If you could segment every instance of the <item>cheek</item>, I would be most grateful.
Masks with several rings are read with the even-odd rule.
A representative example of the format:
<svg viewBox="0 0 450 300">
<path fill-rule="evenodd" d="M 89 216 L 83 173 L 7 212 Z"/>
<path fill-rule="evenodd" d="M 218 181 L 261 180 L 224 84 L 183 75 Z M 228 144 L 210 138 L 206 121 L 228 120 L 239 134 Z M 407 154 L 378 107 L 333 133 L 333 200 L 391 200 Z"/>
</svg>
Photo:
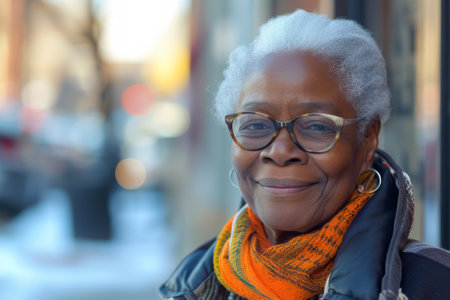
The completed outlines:
<svg viewBox="0 0 450 300">
<path fill-rule="evenodd" d="M 232 159 L 233 165 L 236 170 L 237 173 L 241 176 L 246 176 L 250 171 L 251 167 L 256 159 L 257 159 L 257 155 L 258 151 L 249 151 L 242 149 L 238 146 L 233 143 L 231 149 Z"/>
<path fill-rule="evenodd" d="M 259 151 L 249 151 L 242 149 L 233 143 L 231 150 L 233 166 L 234 166 L 236 173 L 238 182 L 242 193 L 246 201 L 249 201 L 252 197 L 253 181 L 251 180 L 251 176 L 252 168 L 258 159 L 259 155 Z"/>
<path fill-rule="evenodd" d="M 333 193 L 337 190 L 346 193 L 343 191 L 353 191 L 356 185 L 357 180 L 359 176 L 361 165 L 361 151 L 356 150 L 352 147 L 339 147 L 334 150 L 336 151 L 331 151 L 325 156 L 318 156 L 316 160 L 322 171 L 327 176 L 328 182 L 328 186 L 327 188 L 328 192 Z"/>
</svg>

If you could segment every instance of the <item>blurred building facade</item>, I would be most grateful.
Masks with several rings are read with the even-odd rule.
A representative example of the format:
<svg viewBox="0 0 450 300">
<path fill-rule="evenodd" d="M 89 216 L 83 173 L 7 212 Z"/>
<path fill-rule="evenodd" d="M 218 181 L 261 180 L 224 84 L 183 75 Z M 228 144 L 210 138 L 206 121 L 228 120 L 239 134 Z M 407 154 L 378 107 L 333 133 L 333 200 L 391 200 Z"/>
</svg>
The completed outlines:
<svg viewBox="0 0 450 300">
<path fill-rule="evenodd" d="M 132 252 L 149 267 L 136 274 L 149 277 L 142 285 L 151 285 L 166 274 L 180 258 L 204 241 L 215 236 L 240 205 L 240 194 L 230 183 L 228 174 L 231 167 L 230 140 L 226 127 L 213 116 L 212 104 L 229 54 L 236 46 L 250 42 L 256 36 L 259 27 L 270 18 L 300 8 L 334 17 L 344 17 L 354 19 L 370 30 L 379 44 L 387 62 L 393 107 L 391 118 L 383 128 L 380 146 L 393 155 L 412 180 L 416 194 L 416 212 L 413 237 L 450 248 L 450 219 L 449 144 L 450 95 L 444 83 L 450 80 L 449 52 L 449 8 L 446 1 L 408 0 L 244 0 L 171 0 L 163 5 L 157 1 L 85 0 L 0 0 L 0 219 L 2 239 L 16 251 L 17 244 L 10 241 L 31 232 L 27 228 L 41 226 L 50 215 L 25 222 L 27 214 L 42 203 L 65 203 L 68 213 L 63 221 L 52 223 L 39 232 L 42 236 L 50 235 L 48 248 L 37 250 L 28 242 L 23 253 L 36 252 L 52 261 L 66 259 L 93 241 L 107 253 L 118 245 L 130 252 L 126 245 L 134 245 Z M 63 222 L 67 228 L 65 240 L 50 229 Z M 136 287 L 132 299 L 153 295 L 146 288 L 140 297 Z"/>
</svg>

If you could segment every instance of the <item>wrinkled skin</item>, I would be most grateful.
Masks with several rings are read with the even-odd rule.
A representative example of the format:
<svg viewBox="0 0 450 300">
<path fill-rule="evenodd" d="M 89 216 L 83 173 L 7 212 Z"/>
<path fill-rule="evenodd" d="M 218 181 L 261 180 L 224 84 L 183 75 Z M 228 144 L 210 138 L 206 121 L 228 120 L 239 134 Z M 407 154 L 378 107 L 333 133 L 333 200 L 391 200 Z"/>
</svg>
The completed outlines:
<svg viewBox="0 0 450 300">
<path fill-rule="evenodd" d="M 343 127 L 340 138 L 332 149 L 324 153 L 307 153 L 294 144 L 286 129 L 282 129 L 276 139 L 267 147 L 259 151 L 250 151 L 242 149 L 233 142 L 232 157 L 240 188 L 245 200 L 263 223 L 266 233 L 272 244 L 282 243 L 299 234 L 312 231 L 335 215 L 347 202 L 355 189 L 358 177 L 372 165 L 375 151 L 377 147 L 380 124 L 377 120 L 367 127 L 362 138 L 358 138 L 358 123 Z M 326 61 L 306 52 L 286 52 L 271 55 L 261 61 L 246 81 L 236 108 L 236 112 L 247 111 L 263 112 L 278 120 L 285 121 L 304 113 L 317 112 L 329 113 L 346 119 L 357 118 L 356 112 L 339 88 L 339 79 L 331 72 Z"/>
</svg>

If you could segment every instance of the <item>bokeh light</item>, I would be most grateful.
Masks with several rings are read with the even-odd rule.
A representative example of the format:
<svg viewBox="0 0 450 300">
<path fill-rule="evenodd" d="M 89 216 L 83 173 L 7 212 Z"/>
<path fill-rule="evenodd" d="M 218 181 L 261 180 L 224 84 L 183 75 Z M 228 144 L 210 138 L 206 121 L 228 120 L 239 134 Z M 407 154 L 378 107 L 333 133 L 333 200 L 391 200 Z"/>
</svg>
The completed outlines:
<svg viewBox="0 0 450 300">
<path fill-rule="evenodd" d="M 187 9 L 189 1 L 183 0 L 167 0 L 163 1 L 153 0 L 130 0 L 126 1 L 120 0 L 110 0 L 106 1 L 100 1 L 105 8 L 103 24 L 103 31 L 101 36 L 100 45 L 102 55 L 108 62 L 123 63 L 132 63 L 144 61 L 157 44 L 161 36 L 163 36 L 174 20 L 179 14 Z"/>
<path fill-rule="evenodd" d="M 50 81 L 46 80 L 42 80 L 36 79 L 37 80 L 32 80 L 25 85 L 22 91 L 22 101 L 25 106 L 39 110 L 48 110 L 53 106 L 56 99 L 55 94 L 56 93 L 55 88 Z"/>
<path fill-rule="evenodd" d="M 143 125 L 146 131 L 159 137 L 167 138 L 171 138 L 178 137 L 185 133 L 189 127 L 190 123 L 190 115 L 188 110 L 182 106 L 178 104 L 171 102 L 166 102 L 162 101 L 157 103 L 153 109 L 152 114 L 145 121 Z"/>
<path fill-rule="evenodd" d="M 127 88 L 122 95 L 121 102 L 123 107 L 130 115 L 135 116 L 141 116 L 145 115 L 150 111 L 154 101 L 154 96 L 152 92 L 149 87 L 143 84 L 134 84 Z"/>
<path fill-rule="evenodd" d="M 115 174 L 116 180 L 120 186 L 126 189 L 132 190 L 137 189 L 143 185 L 147 177 L 145 165 L 140 161 L 136 159 L 132 158 L 126 158 L 119 162 L 116 167 Z"/>
<path fill-rule="evenodd" d="M 47 114 L 44 110 L 33 107 L 27 106 L 22 106 L 20 113 L 20 118 L 19 116 L 20 125 L 23 131 L 30 134 L 36 133 L 43 128 L 46 121 Z"/>
<path fill-rule="evenodd" d="M 187 84 L 189 77 L 190 64 L 189 61 L 189 50 L 187 46 L 180 42 L 172 41 L 168 41 L 159 46 L 154 52 L 150 63 L 148 67 L 148 75 L 158 92 L 165 94 L 171 94 L 176 92 L 183 88 Z"/>
</svg>

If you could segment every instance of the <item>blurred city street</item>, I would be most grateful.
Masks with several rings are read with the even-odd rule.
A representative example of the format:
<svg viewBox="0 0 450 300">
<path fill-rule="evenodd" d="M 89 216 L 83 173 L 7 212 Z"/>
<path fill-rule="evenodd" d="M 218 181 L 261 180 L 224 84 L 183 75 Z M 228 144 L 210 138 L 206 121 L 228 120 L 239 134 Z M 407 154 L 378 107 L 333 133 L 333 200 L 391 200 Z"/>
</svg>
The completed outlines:
<svg viewBox="0 0 450 300">
<path fill-rule="evenodd" d="M 222 73 L 230 53 L 237 46 L 252 41 L 260 26 L 272 17 L 301 8 L 334 17 L 344 16 L 359 21 L 370 30 L 382 49 L 387 61 L 393 104 L 392 114 L 381 135 L 381 148 L 388 150 L 409 174 L 416 192 L 416 212 L 413 237 L 438 245 L 440 241 L 440 134 L 439 27 L 440 1 L 410 0 L 349 1 L 329 0 L 188 0 L 0 0 L 0 300 L 37 300 L 158 299 L 157 289 L 184 256 L 205 241 L 215 236 L 239 206 L 242 195 L 231 185 L 228 175 L 231 168 L 230 139 L 223 120 L 216 120 L 212 107 L 215 93 L 223 77 Z"/>
</svg>

